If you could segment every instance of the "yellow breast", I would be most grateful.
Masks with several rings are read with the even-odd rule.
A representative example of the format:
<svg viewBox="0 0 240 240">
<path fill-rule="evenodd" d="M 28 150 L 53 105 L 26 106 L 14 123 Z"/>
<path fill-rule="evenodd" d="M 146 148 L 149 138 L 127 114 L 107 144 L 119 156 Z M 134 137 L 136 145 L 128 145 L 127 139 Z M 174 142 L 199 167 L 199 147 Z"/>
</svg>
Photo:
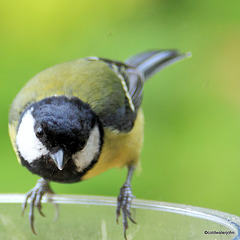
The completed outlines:
<svg viewBox="0 0 240 240">
<path fill-rule="evenodd" d="M 141 109 L 139 109 L 135 123 L 133 128 L 130 132 L 126 133 L 120 133 L 116 131 L 112 131 L 109 129 L 105 129 L 104 143 L 103 145 L 102 152 L 97 163 L 95 164 L 93 168 L 86 173 L 82 178 L 82 180 L 88 179 L 97 175 L 109 169 L 132 165 L 137 165 L 142 146 L 143 140 L 143 130 L 144 120 L 143 113 Z"/>
</svg>

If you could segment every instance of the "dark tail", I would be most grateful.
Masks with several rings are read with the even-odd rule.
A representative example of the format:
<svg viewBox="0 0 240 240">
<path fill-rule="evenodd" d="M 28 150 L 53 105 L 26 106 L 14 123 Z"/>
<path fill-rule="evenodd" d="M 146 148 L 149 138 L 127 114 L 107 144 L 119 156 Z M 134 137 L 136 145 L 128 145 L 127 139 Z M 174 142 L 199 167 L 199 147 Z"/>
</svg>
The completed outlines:
<svg viewBox="0 0 240 240">
<path fill-rule="evenodd" d="M 192 56 L 190 52 L 183 54 L 176 50 L 158 50 L 154 51 L 150 51 L 138 54 L 126 60 L 125 63 L 140 70 L 144 75 L 146 80 L 156 73 L 169 65 L 187 57 L 188 57 Z"/>
</svg>

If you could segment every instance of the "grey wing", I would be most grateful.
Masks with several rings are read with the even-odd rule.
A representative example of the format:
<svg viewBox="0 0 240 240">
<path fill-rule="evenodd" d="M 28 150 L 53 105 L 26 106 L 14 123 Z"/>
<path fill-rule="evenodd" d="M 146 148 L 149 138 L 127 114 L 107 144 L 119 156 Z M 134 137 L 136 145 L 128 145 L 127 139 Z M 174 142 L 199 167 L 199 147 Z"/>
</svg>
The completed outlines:
<svg viewBox="0 0 240 240">
<path fill-rule="evenodd" d="M 113 113 L 102 112 L 100 117 L 103 123 L 104 127 L 112 128 L 118 130 L 122 132 L 129 132 L 133 128 L 137 113 L 142 101 L 142 95 L 143 91 L 144 79 L 143 75 L 135 68 L 129 66 L 121 62 L 109 60 L 108 59 L 100 58 L 92 57 L 94 58 L 86 58 L 92 60 L 98 60 L 102 61 L 108 65 L 110 69 L 116 73 L 119 78 L 121 82 L 122 87 L 125 93 L 125 98 L 124 103 L 121 107 L 117 107 L 116 111 Z"/>
<path fill-rule="evenodd" d="M 108 64 L 109 66 L 119 77 L 126 84 L 126 88 L 125 90 L 128 98 L 130 107 L 134 110 L 137 111 L 139 108 L 141 104 L 142 100 L 143 89 L 144 81 L 145 81 L 143 73 L 137 70 L 136 68 L 128 66 L 127 64 L 121 62 L 100 58 L 100 60 L 101 60 Z"/>
<path fill-rule="evenodd" d="M 144 78 L 143 74 L 136 69 L 132 68 L 128 68 L 125 73 L 126 77 L 126 81 L 128 84 L 128 90 L 132 100 L 134 106 L 136 110 L 138 110 L 142 102 L 143 88 L 144 82 Z"/>
</svg>

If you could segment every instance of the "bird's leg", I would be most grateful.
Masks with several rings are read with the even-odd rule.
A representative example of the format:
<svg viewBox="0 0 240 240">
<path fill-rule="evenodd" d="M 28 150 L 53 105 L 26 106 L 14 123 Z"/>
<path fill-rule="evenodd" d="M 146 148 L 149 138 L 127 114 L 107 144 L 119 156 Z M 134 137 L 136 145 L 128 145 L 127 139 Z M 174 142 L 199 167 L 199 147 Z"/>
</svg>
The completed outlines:
<svg viewBox="0 0 240 240">
<path fill-rule="evenodd" d="M 117 200 L 117 205 L 116 218 L 118 224 L 118 219 L 120 215 L 121 211 L 122 211 L 123 216 L 123 220 L 124 234 L 125 239 L 127 239 L 126 236 L 126 231 L 128 228 L 128 219 L 129 217 L 130 221 L 136 224 L 131 215 L 131 204 L 134 197 L 132 193 L 131 186 L 131 180 L 135 169 L 133 166 L 129 166 L 131 167 L 128 167 L 128 173 L 127 178 L 120 190 L 120 193 Z"/>
<path fill-rule="evenodd" d="M 46 193 L 54 194 L 50 187 L 49 182 L 42 178 L 38 180 L 37 183 L 34 188 L 27 193 L 26 196 L 25 200 L 22 206 L 22 215 L 23 215 L 27 206 L 28 199 L 30 199 L 30 204 L 29 219 L 32 232 L 36 235 L 36 233 L 34 225 L 34 207 L 37 207 L 39 213 L 44 217 L 46 217 L 45 216 L 42 211 L 42 207 L 41 202 L 43 195 Z"/>
</svg>

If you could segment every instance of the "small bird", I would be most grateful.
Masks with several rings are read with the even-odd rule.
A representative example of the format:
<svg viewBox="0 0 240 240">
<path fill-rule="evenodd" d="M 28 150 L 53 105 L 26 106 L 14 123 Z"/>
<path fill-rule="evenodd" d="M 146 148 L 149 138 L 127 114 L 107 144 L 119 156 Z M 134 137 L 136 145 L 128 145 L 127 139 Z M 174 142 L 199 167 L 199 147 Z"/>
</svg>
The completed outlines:
<svg viewBox="0 0 240 240">
<path fill-rule="evenodd" d="M 143 141 L 143 131 L 144 119 L 141 107 L 143 88 L 145 81 L 163 68 L 190 55 L 189 53 L 183 54 L 176 50 L 155 50 L 141 53 L 127 59 L 124 63 L 97 57 L 84 58 L 60 64 L 47 69 L 34 76 L 21 90 L 12 103 L 9 115 L 9 132 L 12 144 L 20 164 L 41 177 L 34 188 L 28 192 L 22 208 L 23 213 L 29 198 L 30 202 L 29 218 L 32 231 L 36 234 L 34 223 L 34 208 L 36 207 L 41 215 L 43 215 L 41 203 L 42 198 L 45 193 L 54 193 L 48 184 L 52 181 L 62 183 L 71 183 L 86 180 L 112 168 L 118 168 L 126 166 L 128 170 L 126 181 L 120 189 L 120 193 L 117 200 L 117 208 L 116 212 L 117 220 L 122 212 L 123 219 L 124 236 L 126 240 L 126 230 L 128 226 L 128 219 L 135 224 L 135 221 L 131 215 L 131 204 L 134 197 L 131 188 L 131 180 L 135 169 L 138 163 Z"/>
</svg>

